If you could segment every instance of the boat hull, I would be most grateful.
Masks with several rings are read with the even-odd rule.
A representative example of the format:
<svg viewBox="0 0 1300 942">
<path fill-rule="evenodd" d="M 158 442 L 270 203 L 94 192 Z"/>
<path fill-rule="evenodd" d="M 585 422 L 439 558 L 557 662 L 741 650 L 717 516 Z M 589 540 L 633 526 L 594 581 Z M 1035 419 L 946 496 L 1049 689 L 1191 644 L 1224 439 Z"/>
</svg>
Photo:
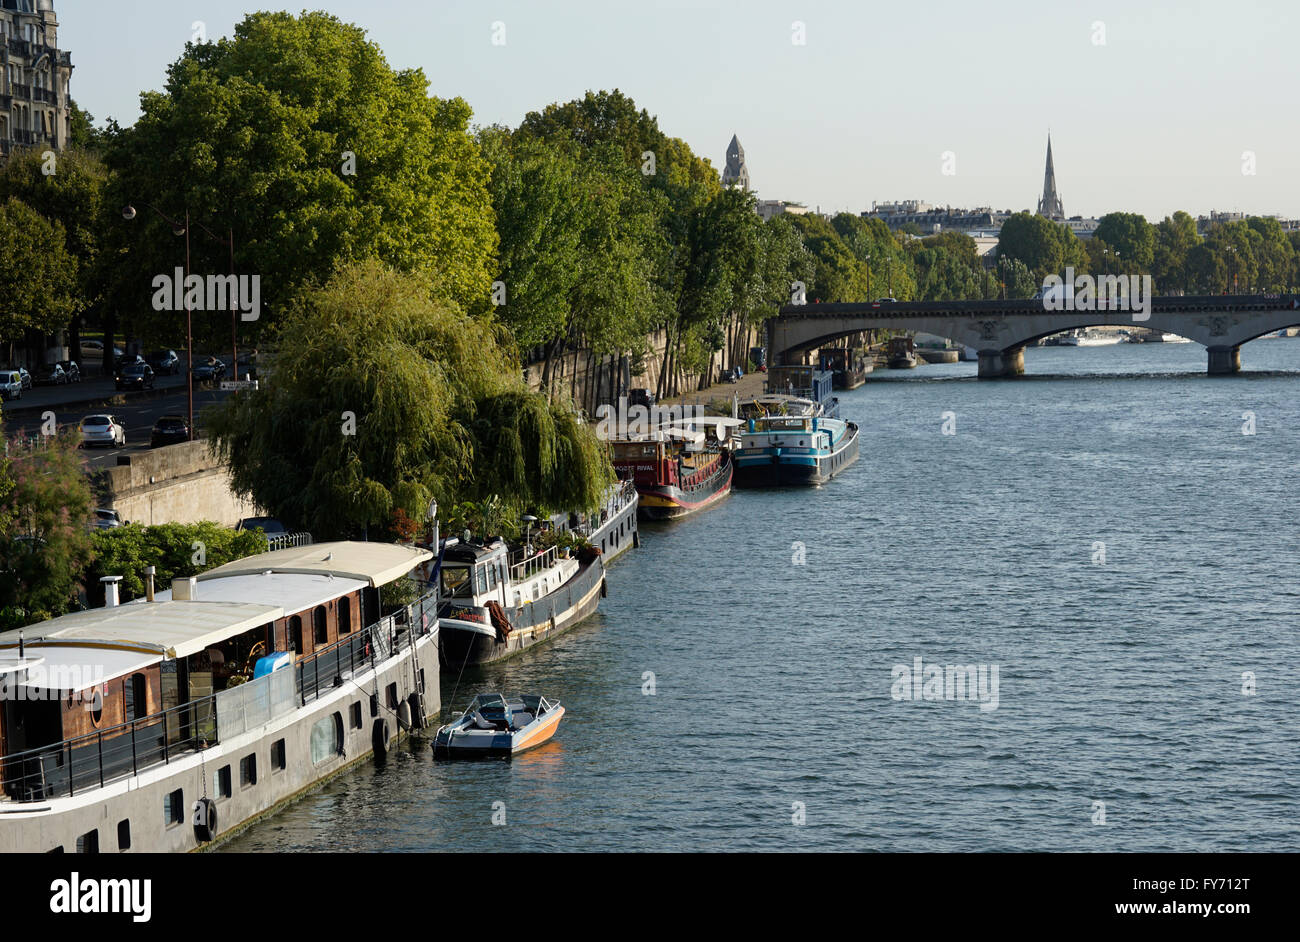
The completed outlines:
<svg viewBox="0 0 1300 942">
<path fill-rule="evenodd" d="M 856 461 L 859 455 L 859 431 L 856 424 L 848 423 L 848 432 L 833 451 L 823 455 L 783 455 L 765 456 L 758 460 L 738 462 L 735 477 L 735 486 L 753 488 L 797 486 L 814 486 L 827 483 Z"/>
<path fill-rule="evenodd" d="M 725 452 L 721 456 L 718 470 L 698 487 L 687 490 L 671 485 L 638 487 L 639 500 L 638 512 L 644 520 L 663 521 L 683 518 L 713 506 L 727 496 L 731 492 L 734 469 L 730 454 Z"/>
<path fill-rule="evenodd" d="M 549 742 L 553 737 L 565 712 L 564 707 L 558 707 L 541 719 L 516 732 L 501 732 L 490 736 L 468 737 L 448 737 L 440 734 L 434 745 L 435 758 L 510 758 Z"/>
<path fill-rule="evenodd" d="M 506 610 L 512 629 L 505 641 L 499 640 L 485 608 L 446 603 L 440 620 L 439 651 L 442 670 L 459 671 L 466 667 L 499 661 L 574 627 L 595 611 L 604 592 L 605 572 L 602 560 L 599 556 L 589 563 L 583 564 L 573 578 L 559 588 L 534 602 Z"/>
</svg>

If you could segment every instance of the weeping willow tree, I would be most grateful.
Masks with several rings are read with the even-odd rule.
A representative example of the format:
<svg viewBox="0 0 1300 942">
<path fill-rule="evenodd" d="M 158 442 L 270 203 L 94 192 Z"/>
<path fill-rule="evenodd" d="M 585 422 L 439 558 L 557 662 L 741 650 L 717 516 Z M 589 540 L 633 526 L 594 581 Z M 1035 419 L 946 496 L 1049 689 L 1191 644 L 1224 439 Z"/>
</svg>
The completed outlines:
<svg viewBox="0 0 1300 942">
<path fill-rule="evenodd" d="M 272 514 L 323 539 L 367 535 L 385 539 L 399 532 L 404 519 L 422 520 L 431 498 L 446 506 L 496 495 L 510 511 L 591 509 L 614 476 L 594 433 L 566 409 L 526 390 L 508 335 L 494 321 L 465 315 L 422 276 L 395 272 L 372 260 L 345 266 L 324 285 L 302 291 L 283 314 L 275 336 L 272 363 L 257 391 L 236 393 L 207 414 L 208 431 L 218 455 L 230 466 L 233 488 Z"/>
</svg>

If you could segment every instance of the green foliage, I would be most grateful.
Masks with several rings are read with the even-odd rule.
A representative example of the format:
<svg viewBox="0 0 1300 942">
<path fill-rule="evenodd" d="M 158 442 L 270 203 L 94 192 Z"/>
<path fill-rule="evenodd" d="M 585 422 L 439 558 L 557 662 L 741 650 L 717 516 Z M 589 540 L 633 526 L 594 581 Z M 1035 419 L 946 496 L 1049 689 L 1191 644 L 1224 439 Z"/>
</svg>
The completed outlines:
<svg viewBox="0 0 1300 942">
<path fill-rule="evenodd" d="M 64 327 L 76 307 L 77 261 L 67 250 L 64 228 L 60 223 L 48 221 L 24 202 L 12 197 L 0 204 L 0 340 L 14 340 L 27 330 L 51 332 Z"/>
<path fill-rule="evenodd" d="M 211 521 L 192 524 L 165 524 L 150 526 L 135 524 L 96 531 L 93 536 L 94 561 L 87 574 L 87 585 L 95 585 L 102 576 L 122 576 L 119 590 L 122 602 L 145 595 L 144 572 L 147 566 L 154 565 L 156 591 L 169 589 L 173 579 L 192 576 L 234 560 L 264 552 L 268 549 L 265 536 L 257 531 L 234 531 Z"/>
<path fill-rule="evenodd" d="M 431 301 L 431 286 L 420 276 L 398 273 L 371 260 L 342 268 L 324 287 L 307 289 L 287 307 L 278 333 L 275 371 L 258 392 L 235 394 L 211 412 L 208 425 L 214 443 L 231 468 L 233 486 L 273 514 L 322 538 L 370 535 L 373 539 L 389 536 L 396 510 L 421 521 L 431 497 L 444 506 L 499 493 L 507 502 L 568 508 L 593 505 L 612 472 L 592 433 L 564 411 L 525 391 L 502 327 L 490 321 L 465 315 L 450 301 Z"/>
<path fill-rule="evenodd" d="M 69 432 L 29 448 L 11 442 L 0 481 L 0 579 L 0 606 L 9 622 L 2 627 L 17 627 L 64 613 L 74 604 L 83 574 L 93 554 L 88 526 L 92 500 L 75 432 Z"/>
<path fill-rule="evenodd" d="M 262 275 L 263 325 L 271 325 L 305 282 L 325 280 L 340 262 L 375 256 L 398 270 L 423 273 L 466 310 L 486 310 L 495 266 L 496 236 L 486 184 L 488 170 L 468 129 L 471 110 L 463 100 L 431 98 L 421 70 L 393 70 L 364 31 L 324 13 L 254 13 L 235 26 L 234 38 L 191 45 L 169 69 L 164 91 L 143 93 L 138 123 L 114 138 L 108 158 L 115 171 L 113 205 L 135 204 L 139 214 L 133 223 L 116 220 L 111 229 L 118 257 L 112 293 L 121 311 L 146 311 L 151 279 L 182 264 L 184 247 L 146 202 L 179 219 L 187 212 L 223 240 L 233 230 L 237 271 Z M 227 246 L 191 225 L 194 272 L 225 273 L 229 267 Z M 138 320 L 142 334 L 174 336 L 177 315 L 167 312 Z M 199 333 L 228 338 L 229 317 L 197 317 Z"/>
<path fill-rule="evenodd" d="M 1101 217 L 1093 237 L 1106 243 L 1119 257 L 1119 268 L 1117 272 L 1149 272 L 1153 264 L 1155 244 L 1155 228 L 1139 213 L 1113 212 Z"/>
</svg>

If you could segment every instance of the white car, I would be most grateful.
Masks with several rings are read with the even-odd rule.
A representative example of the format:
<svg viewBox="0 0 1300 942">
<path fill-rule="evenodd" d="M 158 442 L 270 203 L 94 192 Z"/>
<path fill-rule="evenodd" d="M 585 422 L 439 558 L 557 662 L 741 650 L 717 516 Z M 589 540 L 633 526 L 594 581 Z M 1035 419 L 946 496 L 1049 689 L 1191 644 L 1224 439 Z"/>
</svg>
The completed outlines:
<svg viewBox="0 0 1300 942">
<path fill-rule="evenodd" d="M 125 428 L 111 415 L 105 414 L 87 415 L 82 419 L 79 426 L 82 438 L 82 447 L 89 447 L 93 445 L 124 446 L 126 442 Z"/>
</svg>

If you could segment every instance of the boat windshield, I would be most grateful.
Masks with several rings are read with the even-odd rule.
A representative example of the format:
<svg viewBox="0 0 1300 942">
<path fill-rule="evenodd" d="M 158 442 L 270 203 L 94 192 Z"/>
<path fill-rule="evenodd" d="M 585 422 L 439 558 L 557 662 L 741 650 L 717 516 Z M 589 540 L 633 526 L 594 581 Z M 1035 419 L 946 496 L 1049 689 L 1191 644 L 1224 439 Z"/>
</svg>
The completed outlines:
<svg viewBox="0 0 1300 942">
<path fill-rule="evenodd" d="M 468 567 L 460 566 L 444 566 L 441 572 L 441 584 L 443 597 L 465 598 L 472 597 L 472 585 L 470 580 Z"/>
</svg>

